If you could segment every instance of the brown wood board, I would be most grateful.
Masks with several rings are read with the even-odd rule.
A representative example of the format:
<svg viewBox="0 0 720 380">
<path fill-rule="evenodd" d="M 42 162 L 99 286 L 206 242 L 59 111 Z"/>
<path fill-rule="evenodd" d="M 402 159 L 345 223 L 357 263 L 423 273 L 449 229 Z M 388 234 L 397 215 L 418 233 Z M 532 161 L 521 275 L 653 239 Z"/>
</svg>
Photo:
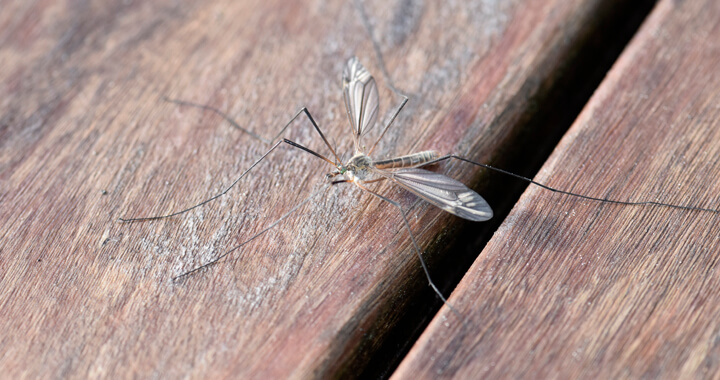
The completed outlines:
<svg viewBox="0 0 720 380">
<path fill-rule="evenodd" d="M 720 371 L 720 276 L 718 269 L 720 230 L 718 214 L 653 207 L 632 207 L 599 203 L 550 193 L 530 186 L 449 299 L 467 317 L 468 326 L 448 323 L 452 316 L 447 310 L 433 321 L 397 370 L 392 378 L 717 378 Z M 664 0 L 659 3 L 536 178 L 540 182 L 584 194 L 623 200 L 647 200 L 714 208 L 720 204 L 720 39 L 720 3 L 715 1 L 681 2 Z"/>
<path fill-rule="evenodd" d="M 341 153 L 352 147 L 338 80 L 346 59 L 356 53 L 380 81 L 383 121 L 401 100 L 385 87 L 367 34 L 354 6 L 340 2 L 126 2 L 14 2 L 5 3 L 0 18 L 0 232 L 0 327 L 3 331 L 0 367 L 7 377 L 218 377 L 315 377 L 357 374 L 417 291 L 428 288 L 397 210 L 352 187 L 334 187 L 225 262 L 177 284 L 170 278 L 209 260 L 273 222 L 321 185 L 330 166 L 301 152 L 283 148 L 222 199 L 182 216 L 154 223 L 121 224 L 116 218 L 171 212 L 218 193 L 268 148 L 233 128 L 216 115 L 162 101 L 165 96 L 216 106 L 230 114 L 244 127 L 270 137 L 301 107 L 306 105 Z M 498 162 L 523 132 L 524 122 L 580 41 L 592 32 L 593 18 L 615 4 L 607 1 L 516 1 L 491 4 L 486 2 L 366 4 L 394 81 L 413 98 L 379 148 L 383 156 L 433 148 L 485 162 Z M 383 183 L 375 189 L 408 206 L 411 226 L 429 259 L 443 255 L 461 221 Z M 486 188 L 478 169 L 452 162 L 438 168 L 480 190 Z M 328 155 L 306 121 L 300 121 L 285 136 Z"/>
</svg>

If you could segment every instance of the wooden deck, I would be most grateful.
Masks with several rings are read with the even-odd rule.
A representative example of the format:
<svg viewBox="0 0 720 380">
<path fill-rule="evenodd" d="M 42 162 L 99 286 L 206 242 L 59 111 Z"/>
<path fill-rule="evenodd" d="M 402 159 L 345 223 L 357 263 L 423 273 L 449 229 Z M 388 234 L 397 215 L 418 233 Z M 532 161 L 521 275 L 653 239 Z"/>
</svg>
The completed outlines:
<svg viewBox="0 0 720 380">
<path fill-rule="evenodd" d="M 265 228 L 323 186 L 330 164 L 283 145 L 217 202 L 163 221 L 123 224 L 117 218 L 171 213 L 221 192 L 270 148 L 212 113 L 163 101 L 165 96 L 214 106 L 228 113 L 243 127 L 270 138 L 302 107 L 306 105 L 337 151 L 347 160 L 353 149 L 340 88 L 340 75 L 347 58 L 356 54 L 379 82 L 383 122 L 402 99 L 390 91 L 358 8 L 350 2 L 184 1 L 67 3 L 8 2 L 0 16 L 0 324 L 0 372 L 11 378 L 219 378 L 329 378 L 336 377 L 453 378 L 713 378 L 720 369 L 719 214 L 649 206 L 629 207 L 572 198 L 531 186 L 516 200 L 523 184 L 460 162 L 446 162 L 436 169 L 471 186 L 489 200 L 497 215 L 490 223 L 466 223 L 385 182 L 372 188 L 407 207 L 409 221 L 434 277 L 460 315 L 454 314 L 431 293 L 398 210 L 350 185 L 332 187 L 311 200 L 270 231 L 211 268 L 177 282 L 171 278 L 207 262 Z M 411 99 L 377 149 L 380 157 L 434 149 L 530 175 L 542 164 L 534 179 L 554 187 L 592 196 L 720 208 L 720 4 L 714 0 L 686 1 L 660 0 L 654 8 L 618 0 L 516 0 L 499 2 L 368 2 L 363 4 L 392 80 Z M 282 136 L 329 156 L 330 152 L 303 117 Z"/>
</svg>

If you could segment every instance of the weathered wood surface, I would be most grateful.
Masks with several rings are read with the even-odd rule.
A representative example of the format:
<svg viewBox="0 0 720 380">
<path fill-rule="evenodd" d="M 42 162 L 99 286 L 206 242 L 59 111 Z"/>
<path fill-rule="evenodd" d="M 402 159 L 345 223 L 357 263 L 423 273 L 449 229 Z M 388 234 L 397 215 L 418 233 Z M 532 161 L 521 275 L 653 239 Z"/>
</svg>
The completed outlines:
<svg viewBox="0 0 720 380">
<path fill-rule="evenodd" d="M 720 275 L 718 271 L 720 231 L 719 214 L 682 211 L 659 207 L 631 207 L 602 204 L 552 194 L 536 187 L 529 188 L 449 300 L 468 317 L 468 326 L 449 324 L 440 316 L 432 323 L 395 373 L 394 378 L 699 378 L 717 378 L 720 371 Z M 712 0 L 689 2 L 664 0 L 659 3 L 535 180 L 588 195 L 625 200 L 649 200 L 716 208 L 720 205 L 720 39 L 720 3 Z"/>
<path fill-rule="evenodd" d="M 271 137 L 301 106 L 307 106 L 341 153 L 351 148 L 338 79 L 346 59 L 356 53 L 381 82 L 383 111 L 393 108 L 401 100 L 385 89 L 369 39 L 354 7 L 343 2 L 219 1 L 88 2 L 5 2 L 0 17 L 0 232 L 0 346 L 0 370 L 7 377 L 276 377 L 315 377 L 358 374 L 415 293 L 428 288 L 397 211 L 355 188 L 336 186 L 222 264 L 176 284 L 170 278 L 209 260 L 269 224 L 320 186 L 329 165 L 284 147 L 221 200 L 182 216 L 154 223 L 120 224 L 116 218 L 171 212 L 218 193 L 268 148 L 213 115 L 163 102 L 164 95 L 214 106 L 229 112 L 242 126 Z M 515 1 L 493 2 L 377 2 L 366 5 L 395 83 L 413 98 L 379 149 L 384 155 L 433 148 L 488 162 L 501 161 L 545 90 L 553 84 L 562 65 L 593 26 L 593 19 L 615 2 L 582 0 Z M 377 190 L 412 208 L 408 217 L 429 258 L 442 256 L 460 221 L 382 183 Z M 675 212 L 670 219 L 638 224 L 653 229 L 664 220 L 677 220 L 666 241 L 700 244 L 685 235 L 711 222 L 708 216 Z M 285 136 L 327 154 L 306 121 L 299 121 Z M 439 168 L 469 184 L 477 182 L 479 170 L 455 163 Z M 658 210 L 628 210 L 603 207 L 603 220 L 613 215 L 660 215 Z M 521 255 L 516 257 L 552 264 L 538 268 L 554 274 L 562 261 Z M 595 189 L 598 178 L 591 173 L 575 190 Z M 585 270 L 596 270 L 598 257 L 584 257 Z M 545 209 L 532 215 L 549 229 Z M 686 161 L 674 162 L 673 173 L 685 167 Z M 710 162 L 709 156 L 687 157 L 693 161 Z M 698 146 L 688 139 L 685 148 L 694 153 Z M 712 125 L 709 112 L 697 120 Z M 664 181 L 656 192 L 676 187 Z M 608 109 L 607 114 L 621 118 L 625 113 Z M 545 202 L 571 202 L 545 196 Z M 606 253 L 637 251 L 607 248 Z M 671 162 L 653 157 L 642 162 Z M 703 177 L 697 189 L 708 189 Z"/>
</svg>

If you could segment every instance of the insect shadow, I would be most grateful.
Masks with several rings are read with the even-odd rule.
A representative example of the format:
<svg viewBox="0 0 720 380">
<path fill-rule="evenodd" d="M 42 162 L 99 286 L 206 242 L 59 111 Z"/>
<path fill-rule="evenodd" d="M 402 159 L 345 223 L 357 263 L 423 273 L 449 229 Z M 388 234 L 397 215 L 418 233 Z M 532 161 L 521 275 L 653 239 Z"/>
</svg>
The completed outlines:
<svg viewBox="0 0 720 380">
<path fill-rule="evenodd" d="M 379 97 L 376 83 L 372 75 L 364 68 L 356 57 L 352 57 L 347 62 L 342 75 L 342 88 L 347 114 L 351 125 L 355 154 L 345 163 L 338 155 L 306 107 L 302 107 L 271 141 L 243 128 L 223 112 L 213 107 L 179 100 L 165 99 L 176 104 L 197 107 L 217 113 L 237 128 L 272 147 L 258 159 L 222 192 L 191 207 L 169 214 L 146 217 L 118 218 L 122 222 L 134 222 L 164 219 L 182 214 L 204 205 L 224 195 L 281 145 L 287 145 L 310 154 L 330 164 L 333 168 L 326 176 L 326 183 L 258 233 L 206 263 L 198 266 L 173 278 L 177 280 L 186 277 L 215 264 L 273 228 L 330 186 L 351 182 L 363 190 L 396 208 L 400 215 L 429 284 L 440 299 L 455 313 L 459 315 L 433 281 L 419 246 L 408 221 L 405 209 L 397 202 L 368 188 L 366 184 L 383 181 L 390 181 L 443 210 L 470 221 L 486 221 L 492 218 L 493 211 L 486 201 L 477 193 L 460 182 L 445 175 L 423 169 L 423 167 L 450 159 L 454 159 L 511 176 L 550 191 L 588 200 L 623 205 L 654 205 L 678 209 L 718 213 L 720 210 L 670 204 L 652 201 L 624 201 L 588 196 L 554 188 L 525 177 L 485 164 L 479 163 L 454 154 L 441 155 L 436 151 L 430 150 L 389 159 L 373 160 L 372 153 L 408 101 L 408 97 L 398 93 L 404 98 L 369 150 L 362 143 L 363 136 L 373 128 L 376 123 L 379 107 Z M 293 122 L 302 115 L 307 117 L 326 146 L 332 153 L 332 159 L 286 138 L 278 139 Z"/>
</svg>

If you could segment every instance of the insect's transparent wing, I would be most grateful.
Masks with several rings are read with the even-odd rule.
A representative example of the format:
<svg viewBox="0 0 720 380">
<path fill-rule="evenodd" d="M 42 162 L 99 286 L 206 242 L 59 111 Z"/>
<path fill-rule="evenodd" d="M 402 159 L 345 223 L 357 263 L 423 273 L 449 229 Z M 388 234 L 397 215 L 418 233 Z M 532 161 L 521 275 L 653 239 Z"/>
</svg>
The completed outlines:
<svg viewBox="0 0 720 380">
<path fill-rule="evenodd" d="M 473 221 L 485 221 L 491 219 L 493 215 L 493 211 L 486 201 L 478 194 L 460 182 L 441 174 L 417 168 L 407 168 L 390 172 L 375 170 L 381 175 L 389 179 L 434 205 L 459 217 Z"/>
<path fill-rule="evenodd" d="M 356 148 L 360 148 L 359 143 L 359 138 L 373 127 L 376 121 L 379 110 L 379 98 L 378 91 L 375 80 L 372 76 L 360 63 L 356 57 L 352 57 L 348 61 L 343 73 L 343 93 L 347 111 L 350 122 L 353 128 L 353 137 L 356 144 Z"/>
</svg>

